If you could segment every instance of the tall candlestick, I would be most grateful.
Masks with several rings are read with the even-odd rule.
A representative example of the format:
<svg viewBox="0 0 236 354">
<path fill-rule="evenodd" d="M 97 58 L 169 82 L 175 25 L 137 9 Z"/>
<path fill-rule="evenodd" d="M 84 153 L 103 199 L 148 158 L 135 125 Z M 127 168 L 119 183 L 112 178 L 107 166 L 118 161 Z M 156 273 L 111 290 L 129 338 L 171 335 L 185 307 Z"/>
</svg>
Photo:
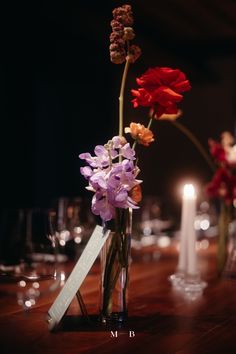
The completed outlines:
<svg viewBox="0 0 236 354">
<path fill-rule="evenodd" d="M 179 259 L 177 270 L 182 273 L 186 272 L 187 270 L 187 224 L 188 204 L 187 199 L 183 197 L 182 207 L 181 218 L 180 237 Z M 186 186 L 185 184 L 185 190 L 187 185 Z"/>
<path fill-rule="evenodd" d="M 196 243 L 196 233 L 194 227 L 194 222 L 196 214 L 196 196 L 194 186 L 190 184 L 185 186 L 184 191 L 183 201 L 186 205 L 187 213 L 186 211 L 184 223 L 186 232 L 187 244 L 187 274 L 192 275 L 196 275 L 197 271 L 197 266 Z"/>
<path fill-rule="evenodd" d="M 171 280 L 173 284 L 178 286 L 182 281 L 187 273 L 191 272 L 194 268 L 194 256 L 191 251 L 192 251 L 192 247 L 193 241 L 190 241 L 189 245 L 189 238 L 193 239 L 193 234 L 194 228 L 193 230 L 195 212 L 196 208 L 195 209 L 196 198 L 194 188 L 191 184 L 186 184 L 183 191 L 182 212 L 181 217 L 180 238 L 180 242 L 179 257 L 177 269 L 176 273 L 170 276 L 170 280 Z M 191 260 L 188 259 L 191 258 Z"/>
<path fill-rule="evenodd" d="M 197 270 L 196 269 L 196 253 L 195 246 L 196 236 L 194 228 L 194 221 L 196 213 L 196 197 L 195 190 L 192 184 L 185 184 L 183 193 L 182 214 L 181 219 L 180 242 L 180 250 L 178 266 L 178 271 L 182 272 L 186 272 L 191 274 L 195 274 Z"/>
<path fill-rule="evenodd" d="M 194 228 L 194 224 L 196 213 L 196 195 L 195 190 L 192 184 L 186 184 L 184 187 L 182 207 L 181 225 L 180 234 L 180 249 L 178 265 L 176 273 L 171 275 L 169 278 L 173 285 L 179 289 L 183 289 L 187 297 L 192 300 L 198 297 L 197 296 L 202 294 L 203 289 L 207 286 L 207 283 L 201 280 L 200 275 L 197 269 L 196 239 L 196 233 Z"/>
</svg>

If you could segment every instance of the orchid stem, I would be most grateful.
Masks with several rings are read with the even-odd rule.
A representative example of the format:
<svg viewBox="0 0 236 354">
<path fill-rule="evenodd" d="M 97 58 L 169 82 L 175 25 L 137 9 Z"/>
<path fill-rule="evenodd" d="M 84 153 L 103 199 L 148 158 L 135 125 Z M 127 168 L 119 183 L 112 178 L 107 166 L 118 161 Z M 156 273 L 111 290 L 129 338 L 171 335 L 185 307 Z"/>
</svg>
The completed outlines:
<svg viewBox="0 0 236 354">
<path fill-rule="evenodd" d="M 135 140 L 132 146 L 132 148 L 134 151 L 137 144 L 137 140 Z"/>
<path fill-rule="evenodd" d="M 123 125 L 124 117 L 123 119 L 124 101 L 124 92 L 127 75 L 129 67 L 130 62 L 129 57 L 126 60 L 126 62 L 123 73 L 121 84 L 119 99 L 119 136 L 122 137 L 123 135 Z"/>
<path fill-rule="evenodd" d="M 210 168 L 213 172 L 215 171 L 215 167 L 214 164 L 207 153 L 204 148 L 199 141 L 190 130 L 180 123 L 176 121 L 171 121 L 172 124 L 177 128 L 184 134 L 186 135 L 186 137 L 190 139 L 190 140 L 195 146 L 198 150 L 209 166 Z"/>
</svg>

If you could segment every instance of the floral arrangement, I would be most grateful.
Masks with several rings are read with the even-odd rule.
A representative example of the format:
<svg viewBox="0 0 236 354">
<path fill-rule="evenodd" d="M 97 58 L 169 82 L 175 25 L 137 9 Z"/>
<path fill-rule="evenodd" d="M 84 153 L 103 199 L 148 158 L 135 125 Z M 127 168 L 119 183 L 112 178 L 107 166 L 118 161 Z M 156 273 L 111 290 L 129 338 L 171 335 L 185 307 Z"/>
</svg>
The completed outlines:
<svg viewBox="0 0 236 354">
<path fill-rule="evenodd" d="M 113 293 L 117 287 L 122 287 L 123 312 L 127 311 L 126 292 L 128 281 L 128 270 L 129 262 L 128 255 L 129 243 L 127 235 L 127 219 L 130 215 L 130 210 L 138 208 L 138 204 L 141 200 L 141 189 L 140 185 L 142 181 L 137 178 L 139 171 L 135 149 L 137 143 L 147 147 L 154 141 L 154 135 L 150 128 L 153 121 L 167 119 L 174 122 L 182 113 L 176 105 L 183 100 L 182 92 L 188 91 L 191 87 L 184 73 L 178 69 L 174 69 L 167 67 L 157 67 L 148 69 L 145 73 L 136 79 L 138 88 L 131 90 L 133 98 L 132 103 L 135 108 L 142 106 L 149 109 L 149 121 L 147 126 L 134 122 L 124 129 L 124 92 L 127 75 L 130 64 L 134 64 L 141 54 L 141 50 L 137 45 L 131 44 L 135 37 L 135 33 L 133 29 L 133 13 L 130 5 L 124 5 L 113 10 L 113 18 L 111 22 L 112 32 L 110 36 L 110 59 L 113 64 L 124 64 L 124 69 L 121 84 L 119 99 L 119 133 L 110 139 L 107 143 L 95 147 L 93 156 L 87 152 L 79 155 L 80 159 L 84 160 L 87 165 L 81 168 L 81 173 L 89 183 L 87 189 L 94 193 L 92 200 L 92 211 L 95 215 L 99 215 L 104 223 L 113 221 L 114 227 L 113 235 L 107 251 L 102 274 L 102 290 L 103 296 L 101 309 L 104 316 L 110 316 L 114 309 Z M 133 140 L 131 145 L 124 136 L 124 132 Z M 121 276 L 124 285 L 117 285 Z"/>
<path fill-rule="evenodd" d="M 232 205 L 236 198 L 236 145 L 234 145 L 234 138 L 230 132 L 226 131 L 221 134 L 221 141 L 219 142 L 209 138 L 209 144 L 210 152 L 216 164 L 216 168 L 215 172 L 211 181 L 207 187 L 207 192 L 210 197 L 215 198 L 219 198 L 223 200 L 227 205 Z"/>
<path fill-rule="evenodd" d="M 119 136 L 115 136 L 104 145 L 96 146 L 94 152 L 96 156 L 91 156 L 90 153 L 84 153 L 79 155 L 80 158 L 86 161 L 89 166 L 81 167 L 81 173 L 89 182 L 88 190 L 95 192 L 92 202 L 92 210 L 94 214 L 100 215 L 103 220 L 107 221 L 113 218 L 115 214 L 115 208 L 137 208 L 137 198 L 134 198 L 133 190 L 142 182 L 136 178 L 139 172 L 138 166 L 134 164 L 136 143 L 147 146 L 154 141 L 154 133 L 149 129 L 154 119 L 159 120 L 175 120 L 181 115 L 181 111 L 177 107 L 177 103 L 183 99 L 182 92 L 189 90 L 191 88 L 189 82 L 186 78 L 185 74 L 178 69 L 173 69 L 165 67 L 155 67 L 147 70 L 141 77 L 136 79 L 137 83 L 140 87 L 136 90 L 131 91 L 134 98 L 132 101 L 134 108 L 141 106 L 150 108 L 150 117 L 147 127 L 139 123 L 131 122 L 129 127 L 124 128 L 125 133 L 129 133 L 134 141 L 132 148 L 123 135 L 123 104 L 120 111 L 121 118 L 120 123 Z M 115 43 L 111 43 L 111 58 L 113 62 L 120 63 L 123 58 L 123 46 L 120 53 L 113 50 Z M 141 53 L 135 45 L 136 55 L 128 53 L 126 59 L 126 63 L 133 62 L 137 59 L 137 53 Z M 124 5 L 126 10 L 130 8 L 128 5 Z M 114 19 L 111 24 L 114 28 Z M 117 11 L 119 8 L 114 10 L 115 15 Z M 129 11 L 129 20 L 131 15 Z M 117 160 L 118 158 L 119 162 L 113 162 Z"/>
<path fill-rule="evenodd" d="M 220 202 L 220 209 L 218 227 L 218 243 L 217 266 L 219 275 L 223 272 L 227 257 L 228 250 L 229 222 L 231 221 L 233 209 L 236 204 L 236 147 L 234 138 L 230 132 L 226 131 L 221 134 L 221 140 L 219 142 L 209 138 L 209 146 L 210 152 L 215 164 L 215 170 L 212 179 L 208 184 L 206 188 L 206 191 L 209 197 Z"/>
</svg>

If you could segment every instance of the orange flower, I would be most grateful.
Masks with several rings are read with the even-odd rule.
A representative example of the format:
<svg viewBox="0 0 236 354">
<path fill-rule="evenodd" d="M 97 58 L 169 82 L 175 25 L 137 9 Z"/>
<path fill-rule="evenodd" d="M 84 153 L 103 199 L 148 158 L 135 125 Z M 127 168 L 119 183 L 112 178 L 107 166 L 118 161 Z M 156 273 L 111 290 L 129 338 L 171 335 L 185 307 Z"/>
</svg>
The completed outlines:
<svg viewBox="0 0 236 354">
<path fill-rule="evenodd" d="M 131 198 L 134 202 L 139 203 L 142 199 L 142 192 L 140 184 L 139 184 L 135 186 L 130 190 L 129 194 Z"/>
<path fill-rule="evenodd" d="M 132 122 L 130 125 L 130 127 L 126 127 L 125 129 L 125 133 L 130 133 L 133 139 L 136 140 L 137 140 L 137 142 L 145 146 L 149 146 L 150 143 L 154 141 L 153 134 L 151 130 L 142 125 L 141 124 Z"/>
</svg>

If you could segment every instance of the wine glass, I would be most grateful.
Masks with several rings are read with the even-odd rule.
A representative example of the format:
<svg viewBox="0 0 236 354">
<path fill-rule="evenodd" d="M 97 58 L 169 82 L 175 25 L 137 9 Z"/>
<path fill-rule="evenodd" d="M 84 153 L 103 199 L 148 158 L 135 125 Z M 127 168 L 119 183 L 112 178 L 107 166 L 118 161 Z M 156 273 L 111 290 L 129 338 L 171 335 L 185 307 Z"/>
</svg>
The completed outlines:
<svg viewBox="0 0 236 354">
<path fill-rule="evenodd" d="M 90 236 L 95 225 L 95 219 L 93 215 L 90 210 L 87 200 L 80 197 L 76 197 L 72 198 L 60 198 L 53 203 L 54 216 L 52 219 L 52 223 L 53 227 L 56 232 L 56 236 L 58 240 L 60 249 L 64 251 L 70 258 L 77 260 L 84 248 Z"/>
<path fill-rule="evenodd" d="M 64 255 L 60 255 L 59 242 L 52 221 L 54 215 L 54 211 L 36 208 L 25 210 L 15 210 L 13 214 L 11 211 L 5 219 L 8 221 L 1 224 L 2 228 L 6 232 L 1 243 L 4 246 L 1 252 L 0 286 L 2 292 L 17 298 L 17 303 L 24 309 L 29 309 L 38 302 L 40 298 L 51 292 L 56 290 L 64 283 L 65 277 L 65 272 L 61 264 L 68 258 Z M 12 240 L 4 242 L 10 234 Z M 18 252 L 14 251 L 17 244 L 18 246 Z"/>
</svg>

